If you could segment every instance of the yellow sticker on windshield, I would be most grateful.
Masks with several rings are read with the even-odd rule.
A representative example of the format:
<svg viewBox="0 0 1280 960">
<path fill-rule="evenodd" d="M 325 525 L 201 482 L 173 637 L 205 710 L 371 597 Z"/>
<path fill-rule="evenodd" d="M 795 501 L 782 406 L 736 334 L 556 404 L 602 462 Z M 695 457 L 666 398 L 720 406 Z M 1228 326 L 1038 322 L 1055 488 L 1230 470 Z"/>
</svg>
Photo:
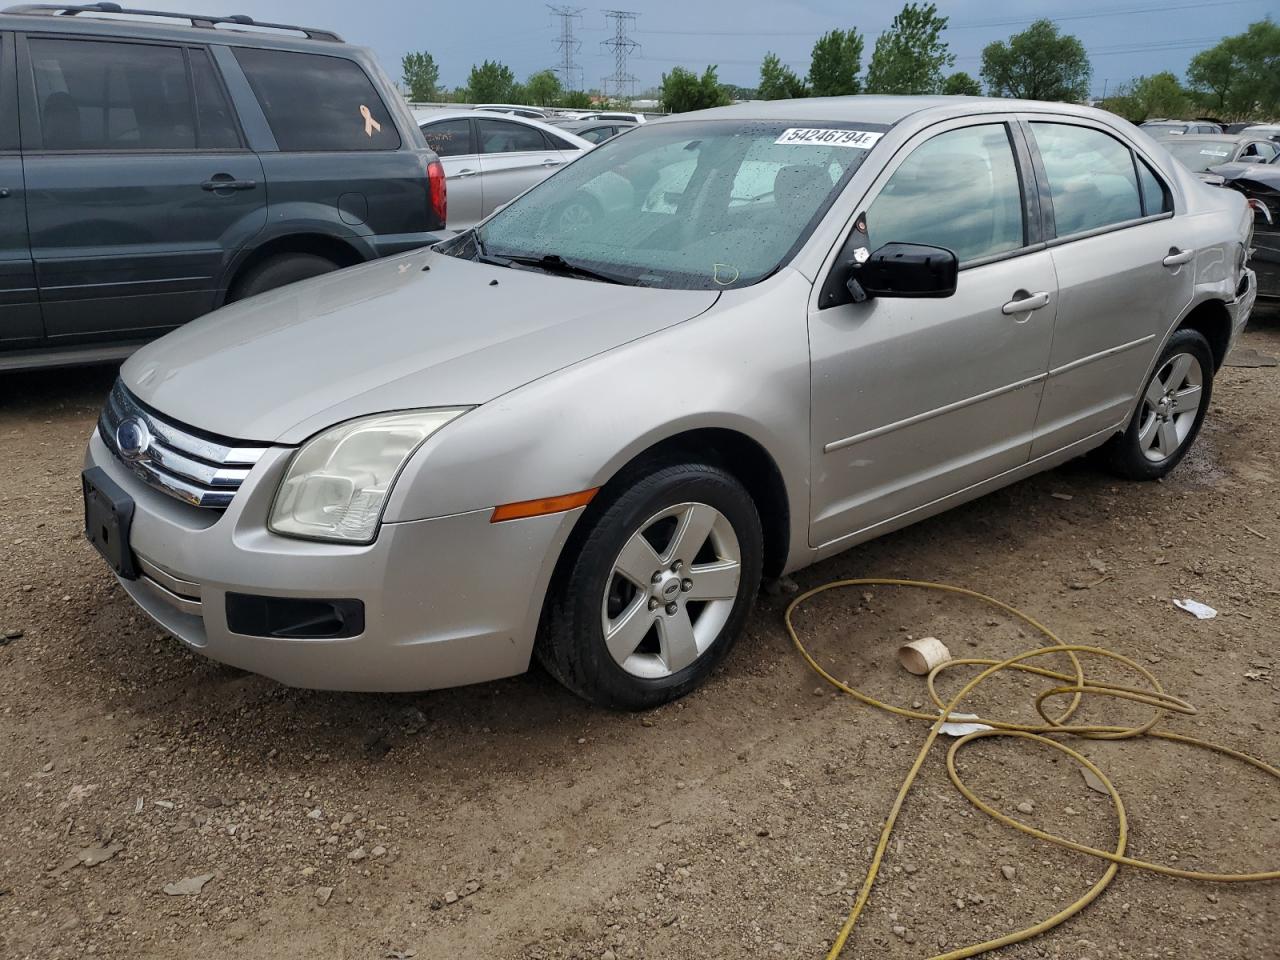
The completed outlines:
<svg viewBox="0 0 1280 960">
<path fill-rule="evenodd" d="M 868 150 L 884 135 L 879 132 L 826 128 L 788 128 L 775 140 L 775 144 L 788 144 L 826 146 L 840 146 Z"/>
</svg>

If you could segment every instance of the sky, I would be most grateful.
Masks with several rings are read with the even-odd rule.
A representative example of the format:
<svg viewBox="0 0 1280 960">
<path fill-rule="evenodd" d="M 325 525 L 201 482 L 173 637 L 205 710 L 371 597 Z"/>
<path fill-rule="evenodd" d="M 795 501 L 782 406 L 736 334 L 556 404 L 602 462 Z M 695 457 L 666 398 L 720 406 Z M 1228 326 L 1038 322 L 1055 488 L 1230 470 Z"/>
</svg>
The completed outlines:
<svg viewBox="0 0 1280 960">
<path fill-rule="evenodd" d="M 522 80 L 535 71 L 558 65 L 559 22 L 544 3 L 533 0 L 426 0 L 415 4 L 380 0 L 172 0 L 155 5 L 167 10 L 217 12 L 226 3 L 255 18 L 333 29 L 349 41 L 371 47 L 389 75 L 398 81 L 402 54 L 416 49 L 431 53 L 440 67 L 441 83 L 449 88 L 465 84 L 471 66 L 489 58 L 505 62 Z M 938 0 L 937 7 L 952 22 L 945 36 L 958 60 L 953 68 L 978 76 L 982 47 L 1021 30 L 1033 19 L 1047 16 L 1083 42 L 1093 62 L 1095 97 L 1136 76 L 1169 70 L 1181 76 L 1193 54 L 1279 10 L 1278 0 L 1068 0 Z M 748 87 L 757 85 L 761 58 L 771 50 L 803 76 L 815 38 L 827 29 L 856 27 L 867 37 L 863 68 L 878 37 L 900 8 L 899 0 L 639 0 L 608 0 L 638 14 L 628 34 L 641 46 L 629 58 L 627 71 L 637 77 L 636 92 L 656 86 L 662 74 L 677 65 L 699 70 L 716 63 L 720 80 Z M 583 10 L 573 26 L 581 45 L 576 55 L 587 88 L 597 88 L 615 69 L 614 55 L 601 44 L 613 31 L 606 29 L 605 6 L 587 6 L 588 0 L 569 0 L 570 7 Z"/>
</svg>

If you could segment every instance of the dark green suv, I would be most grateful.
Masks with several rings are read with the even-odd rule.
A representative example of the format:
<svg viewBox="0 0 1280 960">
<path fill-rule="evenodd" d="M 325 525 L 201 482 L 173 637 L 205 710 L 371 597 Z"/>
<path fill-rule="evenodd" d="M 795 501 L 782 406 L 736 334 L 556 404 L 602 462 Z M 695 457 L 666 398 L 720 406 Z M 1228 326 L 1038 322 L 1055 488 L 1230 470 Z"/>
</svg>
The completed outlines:
<svg viewBox="0 0 1280 960">
<path fill-rule="evenodd" d="M 99 3 L 86 6 L 21 5 L 0 13 L 0 370 L 118 359 L 145 341 L 233 300 L 320 273 L 434 242 L 446 219 L 444 172 L 396 91 L 368 52 L 322 30 L 256 22 L 250 18 L 158 13 Z"/>
</svg>

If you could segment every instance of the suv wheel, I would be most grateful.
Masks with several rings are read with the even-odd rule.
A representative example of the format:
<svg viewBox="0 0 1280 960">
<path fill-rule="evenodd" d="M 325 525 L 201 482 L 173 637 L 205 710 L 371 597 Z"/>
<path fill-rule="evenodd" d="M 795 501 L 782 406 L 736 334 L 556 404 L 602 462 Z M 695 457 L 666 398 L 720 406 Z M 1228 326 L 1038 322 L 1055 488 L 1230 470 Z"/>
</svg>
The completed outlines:
<svg viewBox="0 0 1280 960">
<path fill-rule="evenodd" d="M 730 648 L 744 624 L 759 585 L 763 552 L 761 524 L 753 501 L 735 477 L 710 465 L 689 463 L 662 467 L 620 492 L 591 517 L 570 564 L 553 588 L 536 649 L 540 660 L 568 689 L 601 706 L 635 710 L 653 707 L 686 694 L 700 684 Z"/>
<path fill-rule="evenodd" d="M 1184 329 L 1174 333 L 1160 358 L 1126 430 L 1112 438 L 1103 449 L 1109 468 L 1127 479 L 1150 480 L 1165 476 L 1180 462 L 1195 441 L 1204 419 L 1212 393 L 1214 366 L 1212 351 L 1203 335 L 1194 330 Z"/>
<path fill-rule="evenodd" d="M 233 302 L 295 282 L 340 269 L 338 264 L 320 255 L 301 253 L 284 253 L 270 257 L 251 268 L 236 280 L 229 293 L 227 302 Z"/>
</svg>

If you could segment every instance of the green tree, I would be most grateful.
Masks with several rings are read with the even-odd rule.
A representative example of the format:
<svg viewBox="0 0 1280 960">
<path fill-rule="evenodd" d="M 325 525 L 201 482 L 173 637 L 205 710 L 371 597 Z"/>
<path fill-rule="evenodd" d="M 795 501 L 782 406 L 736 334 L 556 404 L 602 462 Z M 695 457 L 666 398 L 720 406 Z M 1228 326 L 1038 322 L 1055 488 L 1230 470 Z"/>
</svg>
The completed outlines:
<svg viewBox="0 0 1280 960">
<path fill-rule="evenodd" d="M 1184 114 L 1188 105 L 1187 94 L 1173 73 L 1167 71 L 1153 75 L 1138 77 L 1118 89 L 1116 95 L 1105 102 L 1104 106 L 1109 110 L 1136 122 L 1155 117 L 1178 117 Z"/>
<path fill-rule="evenodd" d="M 808 96 L 808 91 L 804 83 L 791 68 L 781 62 L 776 54 L 769 52 L 765 56 L 761 66 L 760 79 L 757 94 L 760 99 L 768 100 L 787 99 Z"/>
<path fill-rule="evenodd" d="M 560 99 L 560 106 L 572 109 L 591 109 L 594 105 L 591 96 L 586 91 L 574 90 L 565 92 Z"/>
<path fill-rule="evenodd" d="M 472 65 L 467 86 L 467 96 L 470 103 L 505 103 L 515 99 L 513 95 L 516 82 L 512 69 L 499 62 L 486 60 L 479 66 Z"/>
<path fill-rule="evenodd" d="M 894 19 L 889 29 L 878 38 L 869 65 L 866 84 L 868 93 L 891 94 L 930 94 L 939 92 L 943 82 L 944 70 L 954 65 L 955 59 L 942 35 L 950 19 L 938 15 L 936 5 L 908 2 Z"/>
<path fill-rule="evenodd" d="M 528 79 L 525 85 L 525 92 L 528 104 L 542 106 L 553 106 L 559 103 L 564 93 L 561 81 L 554 71 L 547 69 L 532 74 Z"/>
<path fill-rule="evenodd" d="M 813 96 L 834 96 L 858 94 L 863 90 L 859 76 L 864 45 L 864 39 L 854 27 L 846 31 L 836 29 L 822 35 L 814 44 L 808 78 L 808 85 Z"/>
<path fill-rule="evenodd" d="M 960 71 L 947 76 L 942 84 L 941 92 L 946 95 L 961 96 L 981 96 L 983 91 L 980 82 L 965 72 Z"/>
<path fill-rule="evenodd" d="M 716 65 L 707 66 L 700 78 L 694 71 L 675 66 L 669 74 L 663 74 L 660 90 L 660 100 L 665 110 L 676 113 L 728 105 L 732 100 L 718 80 Z"/>
<path fill-rule="evenodd" d="M 424 52 L 409 52 L 402 57 L 402 78 L 404 85 L 408 88 L 410 100 L 416 102 L 427 102 L 439 100 L 438 82 L 439 78 L 439 69 L 430 53 Z"/>
<path fill-rule="evenodd" d="M 1008 42 L 996 41 L 984 47 L 980 73 L 991 95 L 1027 99 L 1067 102 L 1079 102 L 1088 98 L 1092 68 L 1084 47 L 1076 37 L 1059 33 L 1058 27 L 1049 19 L 1041 19 L 1032 23 L 1025 31 L 1011 36 Z"/>
<path fill-rule="evenodd" d="M 1235 54 L 1233 41 L 1237 38 L 1228 37 L 1213 47 L 1194 56 L 1187 69 L 1187 78 L 1190 89 L 1206 108 L 1219 114 L 1226 114 L 1237 104 L 1235 95 L 1244 77 L 1242 66 Z"/>
<path fill-rule="evenodd" d="M 1198 100 L 1217 113 L 1235 117 L 1272 116 L 1280 112 L 1280 26 L 1268 18 L 1250 25 L 1245 33 L 1225 38 L 1216 45 L 1193 57 L 1187 71 L 1187 79 Z"/>
</svg>

